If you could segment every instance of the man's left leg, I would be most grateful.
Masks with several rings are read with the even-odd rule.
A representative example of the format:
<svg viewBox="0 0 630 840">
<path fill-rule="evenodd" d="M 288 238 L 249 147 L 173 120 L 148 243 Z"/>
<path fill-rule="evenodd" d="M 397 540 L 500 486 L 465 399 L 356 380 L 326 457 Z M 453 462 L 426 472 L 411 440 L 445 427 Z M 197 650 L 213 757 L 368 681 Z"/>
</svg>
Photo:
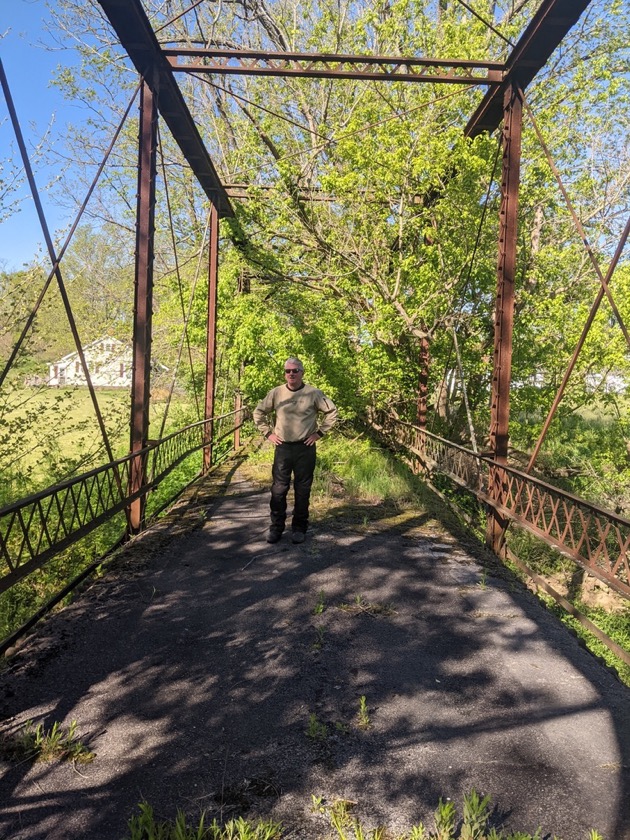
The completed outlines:
<svg viewBox="0 0 630 840">
<path fill-rule="evenodd" d="M 272 471 L 272 482 L 270 504 L 270 514 L 271 522 L 267 542 L 278 542 L 285 528 L 285 522 L 287 506 L 287 494 L 289 489 L 292 470 L 292 448 L 285 444 L 280 444 L 275 447 Z"/>
<path fill-rule="evenodd" d="M 316 446 L 300 445 L 299 450 L 295 452 L 293 471 L 294 475 L 294 497 L 295 501 L 292 520 L 293 542 L 301 542 L 308 527 L 309 517 L 309 505 L 310 495 L 316 461 Z"/>
</svg>

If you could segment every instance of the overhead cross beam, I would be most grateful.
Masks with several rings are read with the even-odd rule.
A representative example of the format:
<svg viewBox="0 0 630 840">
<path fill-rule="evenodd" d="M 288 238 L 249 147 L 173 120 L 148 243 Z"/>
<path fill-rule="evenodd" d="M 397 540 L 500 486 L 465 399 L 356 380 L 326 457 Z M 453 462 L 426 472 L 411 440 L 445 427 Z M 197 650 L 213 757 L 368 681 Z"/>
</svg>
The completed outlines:
<svg viewBox="0 0 630 840">
<path fill-rule="evenodd" d="M 428 82 L 470 85 L 499 85 L 503 79 L 503 67 L 501 63 L 464 60 L 447 60 L 413 57 L 403 57 L 279 52 L 253 50 L 183 48 L 169 48 L 162 51 L 175 71 L 218 74 L 259 75 L 287 77 L 326 78 L 414 82 Z"/>
<path fill-rule="evenodd" d="M 99 0 L 101 6 L 139 74 L 145 78 L 152 87 L 157 100 L 158 111 L 163 118 L 204 191 L 208 197 L 217 207 L 220 217 L 233 216 L 234 212 L 211 159 L 174 77 L 171 69 L 142 6 L 140 0 Z"/>
<path fill-rule="evenodd" d="M 512 51 L 505 65 L 504 81 L 502 85 L 492 87 L 487 93 L 465 128 L 465 136 L 474 137 L 484 132 L 492 132 L 497 129 L 503 119 L 504 113 L 503 107 L 505 91 L 514 84 L 524 91 L 536 75 L 541 70 L 557 47 L 592 0 L 544 0 Z"/>
</svg>

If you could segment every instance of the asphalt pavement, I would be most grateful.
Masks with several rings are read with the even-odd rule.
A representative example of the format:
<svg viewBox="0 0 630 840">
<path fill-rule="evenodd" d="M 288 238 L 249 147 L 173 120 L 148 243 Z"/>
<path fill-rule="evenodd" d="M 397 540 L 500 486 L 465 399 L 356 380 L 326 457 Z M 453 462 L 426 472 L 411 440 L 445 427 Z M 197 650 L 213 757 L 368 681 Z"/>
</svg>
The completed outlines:
<svg viewBox="0 0 630 840">
<path fill-rule="evenodd" d="M 595 828 L 608 840 L 630 840 L 630 690 L 599 662 L 509 573 L 499 574 L 482 549 L 462 542 L 454 528 L 423 513 L 393 522 L 377 508 L 364 517 L 339 515 L 318 518 L 303 545 L 293 545 L 287 535 L 274 546 L 264 542 L 269 498 L 234 465 L 189 492 L 171 514 L 120 553 L 110 569 L 84 589 L 73 604 L 46 620 L 0 672 L 0 730 L 8 737 L 29 721 L 77 725 L 77 734 L 96 754 L 92 764 L 0 762 L 0 838 L 15 840 L 122 840 L 139 802 L 148 801 L 160 817 L 173 818 L 179 808 L 196 818 L 204 810 L 209 818 L 273 818 L 284 823 L 286 838 L 320 838 L 330 834 L 325 818 L 313 809 L 313 795 L 328 804 L 345 799 L 366 829 L 385 824 L 394 837 L 421 821 L 430 828 L 439 797 L 452 799 L 461 814 L 462 797 L 473 790 L 491 796 L 496 827 L 579 840 Z"/>
</svg>

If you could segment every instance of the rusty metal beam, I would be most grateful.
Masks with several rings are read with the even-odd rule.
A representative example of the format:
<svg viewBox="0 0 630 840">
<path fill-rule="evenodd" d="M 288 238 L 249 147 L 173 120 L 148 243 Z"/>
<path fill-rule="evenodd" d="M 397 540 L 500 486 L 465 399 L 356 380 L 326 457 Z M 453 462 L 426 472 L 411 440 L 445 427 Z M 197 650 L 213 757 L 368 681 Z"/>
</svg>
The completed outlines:
<svg viewBox="0 0 630 840">
<path fill-rule="evenodd" d="M 139 74 L 148 80 L 157 96 L 157 107 L 201 186 L 210 200 L 216 203 L 221 217 L 234 215 L 230 202 L 171 70 L 144 10 L 140 0 L 98 0 L 101 6 Z"/>
<path fill-rule="evenodd" d="M 401 57 L 307 53 L 275 52 L 257 50 L 164 48 L 163 53 L 175 71 L 218 74 L 259 75 L 289 77 L 352 79 L 365 79 L 386 81 L 424 82 L 471 85 L 499 85 L 503 79 L 503 64 L 495 62 L 478 62 L 467 60 L 448 60 L 414 57 Z"/>
<path fill-rule="evenodd" d="M 499 125 L 503 117 L 503 103 L 505 90 L 508 85 L 517 84 L 524 90 L 546 63 L 554 51 L 592 0 L 544 0 L 512 51 L 505 65 L 505 78 L 502 86 L 490 88 L 465 128 L 465 136 L 474 137 L 484 132 L 493 132 Z"/>
<path fill-rule="evenodd" d="M 135 271 L 132 384 L 131 395 L 131 423 L 130 452 L 138 456 L 133 460 L 130 481 L 130 496 L 141 489 L 145 483 L 145 458 L 138 453 L 146 447 L 149 428 L 153 274 L 155 215 L 155 192 L 157 168 L 157 103 L 151 86 L 145 81 L 141 90 L 139 130 L 139 149 Z M 136 533 L 142 528 L 146 496 L 135 500 L 130 507 L 129 526 L 131 533 Z"/>
<path fill-rule="evenodd" d="M 495 462 L 501 465 L 507 464 L 514 308 L 514 288 L 516 264 L 518 201 L 520 174 L 522 119 L 523 106 L 520 89 L 513 86 L 505 92 L 503 130 L 503 150 L 499 236 L 499 254 L 497 270 L 497 289 L 494 332 L 494 357 L 492 381 L 490 435 L 490 446 Z M 489 514 L 487 537 L 488 544 L 498 553 L 505 524 L 497 513 L 493 511 Z M 496 470 L 493 475 L 493 484 L 490 491 L 498 506 L 501 505 L 503 489 L 502 470 Z"/>
<path fill-rule="evenodd" d="M 216 357 L 216 333 L 218 277 L 219 233 L 219 219 L 216 206 L 212 203 L 210 211 L 209 250 L 208 316 L 207 321 L 206 378 L 205 412 L 204 419 L 209 421 L 214 415 L 215 405 Z M 203 451 L 203 473 L 207 473 L 211 466 L 213 453 L 212 449 L 213 423 L 209 422 L 204 429 L 204 444 L 207 444 Z"/>
</svg>

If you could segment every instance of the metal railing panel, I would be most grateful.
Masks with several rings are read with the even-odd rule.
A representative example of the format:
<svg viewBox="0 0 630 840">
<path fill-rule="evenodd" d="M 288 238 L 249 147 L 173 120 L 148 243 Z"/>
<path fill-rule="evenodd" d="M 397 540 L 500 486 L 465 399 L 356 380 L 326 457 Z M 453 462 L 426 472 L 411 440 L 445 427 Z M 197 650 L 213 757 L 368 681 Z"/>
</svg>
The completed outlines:
<svg viewBox="0 0 630 840">
<path fill-rule="evenodd" d="M 630 521 L 587 501 L 510 467 L 496 464 L 492 459 L 450 442 L 414 425 L 397 419 L 380 417 L 374 426 L 393 443 L 404 450 L 425 472 L 441 472 L 466 489 L 507 519 L 515 522 L 570 558 L 625 597 L 630 597 Z"/>
<path fill-rule="evenodd" d="M 47 563 L 50 559 L 122 512 L 135 500 L 149 493 L 164 478 L 190 455 L 204 447 L 204 430 L 210 424 L 226 418 L 233 418 L 230 430 L 213 440 L 214 444 L 230 435 L 243 424 L 244 411 L 240 410 L 192 424 L 150 444 L 139 452 L 114 461 L 74 478 L 48 488 L 0 509 L 0 593 L 5 592 L 15 584 Z M 132 473 L 138 469 L 145 470 L 150 460 L 152 465 L 140 491 L 130 492 Z"/>
</svg>

